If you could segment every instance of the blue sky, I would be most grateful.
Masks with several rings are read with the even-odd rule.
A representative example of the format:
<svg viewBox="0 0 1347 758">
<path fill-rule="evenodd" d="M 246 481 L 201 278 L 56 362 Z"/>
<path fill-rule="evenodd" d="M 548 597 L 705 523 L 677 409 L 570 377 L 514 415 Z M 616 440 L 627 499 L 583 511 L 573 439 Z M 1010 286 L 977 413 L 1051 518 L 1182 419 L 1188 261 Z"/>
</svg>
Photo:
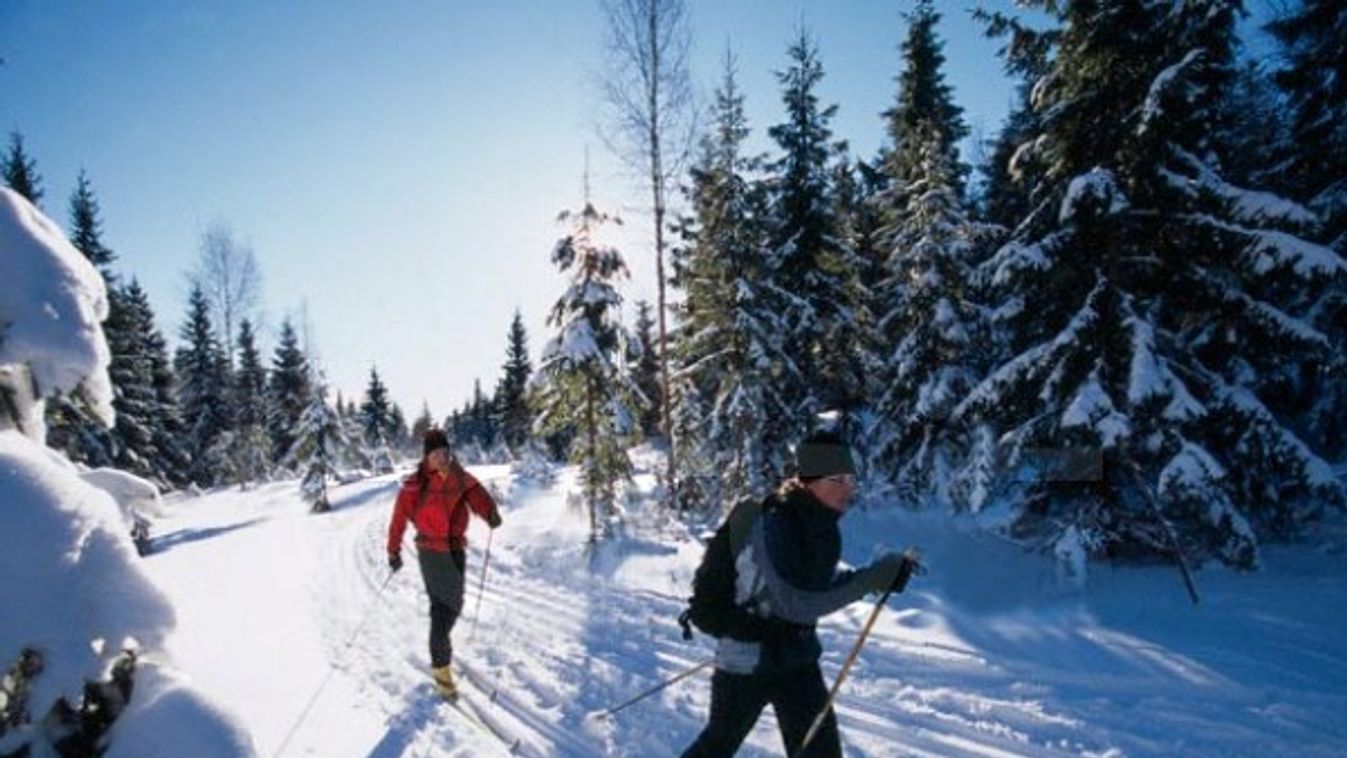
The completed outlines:
<svg viewBox="0 0 1347 758">
<path fill-rule="evenodd" d="M 105 240 L 119 256 L 114 268 L 145 286 L 165 333 L 175 342 L 184 311 L 186 278 L 205 227 L 221 220 L 254 249 L 263 272 L 262 344 L 269 357 L 281 319 L 306 312 L 314 348 L 334 388 L 348 396 L 361 392 L 374 365 L 410 417 L 427 401 L 438 419 L 469 396 L 475 377 L 490 392 L 500 372 L 510 318 L 520 308 L 535 359 L 547 337 L 546 314 L 565 284 L 548 260 L 559 210 L 579 206 L 586 144 L 590 150 L 594 202 L 623 215 L 628 229 L 618 241 L 633 271 L 625 296 L 654 301 L 654 270 L 640 188 L 613 163 L 596 135 L 602 19 L 598 2 L 348 2 L 0 0 L 0 129 L 21 131 L 42 177 L 44 210 L 64 225 L 77 172 L 85 168 L 102 206 Z M 774 71 L 786 67 L 786 48 L 802 22 L 816 39 L 826 73 L 819 96 L 840 107 L 832 127 L 860 156 L 871 157 L 884 140 L 881 112 L 893 102 L 908 3 L 876 0 L 760 2 L 689 0 L 694 37 L 693 76 L 704 95 L 714 90 L 727 44 L 736 52 L 757 148 L 769 149 L 765 129 L 783 118 Z M 940 3 L 950 82 L 976 136 L 991 137 L 1009 107 L 1011 90 L 994 51 L 959 3 Z"/>
</svg>

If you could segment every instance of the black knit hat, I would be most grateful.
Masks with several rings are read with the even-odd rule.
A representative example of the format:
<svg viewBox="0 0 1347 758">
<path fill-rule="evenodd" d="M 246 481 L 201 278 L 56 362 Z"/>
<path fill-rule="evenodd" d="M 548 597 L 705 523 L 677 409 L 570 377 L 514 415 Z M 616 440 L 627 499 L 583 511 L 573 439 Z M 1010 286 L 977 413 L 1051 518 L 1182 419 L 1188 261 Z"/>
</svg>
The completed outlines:
<svg viewBox="0 0 1347 758">
<path fill-rule="evenodd" d="M 809 479 L 844 474 L 855 474 L 856 470 L 849 447 L 838 434 L 830 432 L 816 432 L 805 438 L 796 448 L 797 476 L 803 479 Z"/>
<path fill-rule="evenodd" d="M 433 450 L 441 448 L 450 449 L 450 445 L 446 434 L 441 430 L 437 428 L 431 428 L 426 431 L 423 437 L 423 455 L 429 455 Z"/>
</svg>

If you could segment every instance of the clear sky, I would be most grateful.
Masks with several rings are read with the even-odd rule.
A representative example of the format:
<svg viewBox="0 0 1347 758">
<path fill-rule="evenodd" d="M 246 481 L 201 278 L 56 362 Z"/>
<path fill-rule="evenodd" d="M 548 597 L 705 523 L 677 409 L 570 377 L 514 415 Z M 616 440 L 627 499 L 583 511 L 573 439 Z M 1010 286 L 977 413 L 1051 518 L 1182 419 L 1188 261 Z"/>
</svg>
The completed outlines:
<svg viewBox="0 0 1347 758">
<path fill-rule="evenodd" d="M 174 342 L 185 311 L 186 277 L 206 226 L 222 220 L 256 252 L 263 274 L 262 346 L 269 360 L 282 317 L 307 315 L 314 350 L 334 388 L 348 397 L 362 392 L 374 365 L 410 419 L 426 400 L 437 420 L 468 398 L 475 378 L 490 393 L 504 361 L 507 330 L 516 307 L 522 312 L 534 360 L 550 333 L 544 319 L 566 283 L 549 261 L 559 210 L 580 206 L 585 147 L 590 146 L 593 199 L 628 222 L 621 246 L 633 272 L 624 292 L 629 301 L 656 298 L 649 228 L 638 185 L 617 168 L 596 135 L 603 23 L 598 0 L 465 2 L 287 2 L 283 0 L 0 0 L 0 130 L 19 130 L 42 178 L 43 208 L 64 226 L 77 173 L 83 166 L 101 203 L 105 242 L 120 256 L 113 268 L 145 286 L 165 334 Z M 884 141 L 881 113 L 894 100 L 908 2 L 869 0 L 690 0 L 694 79 L 705 96 L 715 88 L 727 44 L 737 55 L 756 148 L 769 149 L 765 128 L 783 119 L 774 72 L 787 66 L 786 49 L 802 22 L 818 42 L 825 71 L 820 98 L 840 107 L 832 127 L 860 156 L 871 157 Z M 992 136 L 1009 107 L 1012 89 L 989 42 L 959 3 L 940 3 L 950 82 L 976 138 Z"/>
</svg>

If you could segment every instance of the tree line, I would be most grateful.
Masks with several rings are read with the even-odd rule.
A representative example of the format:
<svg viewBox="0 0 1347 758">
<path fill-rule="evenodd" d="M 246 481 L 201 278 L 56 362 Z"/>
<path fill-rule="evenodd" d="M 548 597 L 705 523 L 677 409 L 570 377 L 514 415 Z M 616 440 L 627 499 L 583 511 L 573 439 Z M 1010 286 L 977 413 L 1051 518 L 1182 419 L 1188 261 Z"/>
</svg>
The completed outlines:
<svg viewBox="0 0 1347 758">
<path fill-rule="evenodd" d="M 1056 554 L 1069 571 L 1090 557 L 1215 559 L 1240 568 L 1256 566 L 1260 541 L 1293 537 L 1347 502 L 1339 473 L 1347 451 L 1346 341 L 1347 99 L 1344 95 L 1347 11 L 1340 3 L 1306 0 L 1268 26 L 1280 54 L 1260 62 L 1241 55 L 1240 2 L 1027 3 L 1047 22 L 977 11 L 988 34 L 1004 41 L 1004 66 L 1019 82 L 1018 104 L 991 145 L 978 187 L 957 147 L 969 131 L 944 75 L 945 60 L 934 3 L 921 0 L 907 18 L 896 97 L 884 113 L 887 142 L 875 157 L 854 157 L 830 127 L 837 106 L 819 102 L 824 71 L 817 43 L 802 29 L 777 74 L 783 119 L 766 129 L 775 150 L 753 155 L 734 56 L 729 55 L 682 188 L 686 209 L 673 223 L 671 285 L 681 293 L 668 339 L 668 393 L 658 382 L 639 392 L 625 363 L 614 282 L 626 274 L 620 255 L 592 238 L 607 217 L 587 202 L 552 257 L 572 278 L 549 323 L 556 329 L 539 366 L 552 414 L 574 432 L 571 459 L 583 463 L 596 526 L 619 515 L 613 490 L 631 468 L 624 452 L 641 434 L 632 418 L 650 404 L 669 408 L 676 481 L 667 482 L 680 512 L 711 513 L 770 486 L 789 470 L 785 450 L 828 412 L 859 451 L 872 498 L 970 513 L 998 505 L 998 523 L 1018 541 Z"/>
</svg>

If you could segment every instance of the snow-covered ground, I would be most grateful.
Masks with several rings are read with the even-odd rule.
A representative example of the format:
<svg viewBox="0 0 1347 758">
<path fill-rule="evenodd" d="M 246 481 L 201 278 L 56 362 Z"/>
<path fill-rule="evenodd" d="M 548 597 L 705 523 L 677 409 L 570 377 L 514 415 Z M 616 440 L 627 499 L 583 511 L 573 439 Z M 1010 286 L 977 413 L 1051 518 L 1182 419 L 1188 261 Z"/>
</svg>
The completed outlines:
<svg viewBox="0 0 1347 758">
<path fill-rule="evenodd" d="M 1263 572 L 1245 576 L 1210 567 L 1196 574 L 1203 603 L 1193 607 L 1173 567 L 1094 569 L 1085 593 L 1060 590 L 1048 563 L 941 518 L 856 509 L 843 520 L 848 560 L 864 564 L 885 534 L 893 545 L 919 545 L 930 569 L 882 614 L 838 701 L 844 745 L 848 756 L 1340 756 L 1347 752 L 1347 636 L 1340 611 L 1347 602 L 1347 534 L 1335 528 L 1307 545 L 1265 548 Z M 382 544 L 399 477 L 389 476 L 336 487 L 331 514 L 310 516 L 294 482 L 170 498 L 145 567 L 174 604 L 178 625 L 166 643 L 180 669 L 252 730 L 259 755 L 390 758 L 405 755 L 491 756 L 507 752 L 497 739 L 433 695 L 426 672 L 427 608 L 414 560 L 390 581 Z M 697 674 L 605 720 L 592 716 L 709 657 L 710 640 L 682 641 L 675 621 L 702 548 L 675 527 L 647 524 L 591 553 L 585 550 L 587 518 L 566 500 L 574 479 L 566 471 L 551 489 L 514 486 L 508 468 L 483 466 L 472 471 L 505 494 L 503 528 L 494 534 L 487 585 L 476 613 L 487 529 L 474 520 L 467 607 L 454 635 L 456 661 L 477 686 L 468 690 L 468 711 L 511 739 L 524 756 L 676 756 L 701 728 L 709 695 L 709 675 Z M 825 676 L 834 677 L 870 609 L 862 602 L 822 624 Z M 739 755 L 781 755 L 780 742 L 769 709 Z"/>
</svg>

